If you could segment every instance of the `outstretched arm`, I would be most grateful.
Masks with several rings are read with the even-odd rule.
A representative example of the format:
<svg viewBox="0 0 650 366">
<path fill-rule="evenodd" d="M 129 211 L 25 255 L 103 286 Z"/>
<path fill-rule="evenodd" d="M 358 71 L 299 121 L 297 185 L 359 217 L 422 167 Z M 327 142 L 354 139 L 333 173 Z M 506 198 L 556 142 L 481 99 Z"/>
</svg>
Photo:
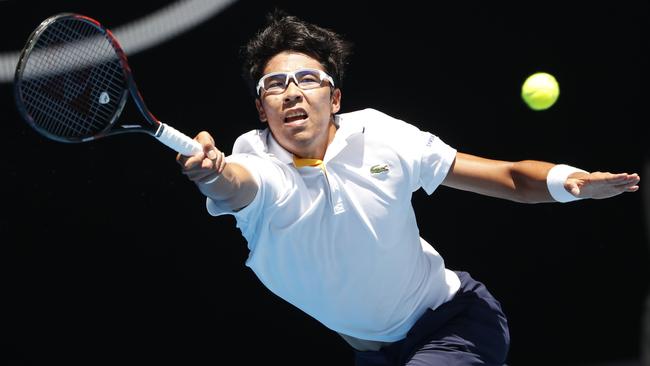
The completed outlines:
<svg viewBox="0 0 650 366">
<path fill-rule="evenodd" d="M 203 147 L 204 151 L 188 158 L 178 153 L 176 160 L 182 167 L 182 172 L 195 183 L 204 195 L 212 199 L 223 203 L 235 211 L 242 209 L 252 202 L 258 190 L 258 186 L 250 172 L 241 165 L 234 163 L 226 163 L 225 156 L 221 151 L 216 148 L 213 138 L 206 132 L 201 132 L 195 138 Z"/>
<path fill-rule="evenodd" d="M 447 176 L 442 184 L 450 187 L 473 192 L 493 197 L 501 198 L 519 202 L 531 203 L 563 201 L 586 198 L 601 199 L 615 196 L 625 192 L 633 192 L 637 190 L 640 177 L 636 174 L 600 172 L 589 173 L 575 169 L 566 170 L 564 166 L 559 166 L 548 162 L 529 160 L 514 162 L 488 159 L 458 152 L 456 158 Z M 555 191 L 552 196 L 549 188 Z"/>
</svg>

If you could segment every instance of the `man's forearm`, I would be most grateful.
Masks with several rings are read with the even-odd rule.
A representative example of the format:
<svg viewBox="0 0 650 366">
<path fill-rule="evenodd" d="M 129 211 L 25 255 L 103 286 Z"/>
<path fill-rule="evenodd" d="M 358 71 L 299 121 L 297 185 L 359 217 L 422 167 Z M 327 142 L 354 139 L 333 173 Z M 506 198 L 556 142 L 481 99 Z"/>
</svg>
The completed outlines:
<svg viewBox="0 0 650 366">
<path fill-rule="evenodd" d="M 214 182 L 207 184 L 198 183 L 198 186 L 202 193 L 213 200 L 226 203 L 235 210 L 243 208 L 252 202 L 257 192 L 258 187 L 251 173 L 244 167 L 236 163 L 227 163 L 219 177 Z"/>
</svg>

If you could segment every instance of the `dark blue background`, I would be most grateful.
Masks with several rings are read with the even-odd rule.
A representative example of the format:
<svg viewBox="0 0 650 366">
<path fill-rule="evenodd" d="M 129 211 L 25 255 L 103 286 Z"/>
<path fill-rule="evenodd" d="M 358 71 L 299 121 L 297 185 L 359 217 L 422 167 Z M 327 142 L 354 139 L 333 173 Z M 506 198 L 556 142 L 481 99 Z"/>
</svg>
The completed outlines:
<svg viewBox="0 0 650 366">
<path fill-rule="evenodd" d="M 227 357 L 235 364 L 352 365 L 352 352 L 338 336 L 266 290 L 244 265 L 247 247 L 231 217 L 211 218 L 204 209 L 204 198 L 180 172 L 174 153 L 145 135 L 123 135 L 83 144 L 61 144 L 44 139 L 19 119 L 14 107 L 11 84 L 0 84 L 2 191 L 0 230 L 2 364 L 224 364 Z M 412 1 L 381 5 L 371 1 L 275 2 L 239 1 L 211 20 L 171 41 L 129 57 L 144 100 L 157 117 L 192 136 L 207 129 L 227 153 L 238 134 L 260 126 L 253 104 L 240 77 L 239 47 L 263 24 L 265 13 L 276 5 L 307 20 L 337 31 L 356 44 L 343 90 L 342 113 L 371 106 L 430 131 L 461 151 L 502 160 L 538 159 L 574 165 L 589 170 L 640 173 L 648 156 L 648 2 L 602 3 L 556 1 L 518 4 L 466 1 L 451 6 Z M 420 190 L 413 196 L 423 238 L 434 244 L 450 268 L 469 271 L 499 298 L 510 321 L 512 336 L 510 365 L 579 365 L 638 357 L 643 298 L 648 284 L 648 248 L 641 191 L 608 200 L 555 204 L 522 205 L 441 187 L 429 198 Z M 93 16 L 112 29 L 164 6 L 131 2 L 41 1 L 37 2 L 4 1 L 0 3 L 0 52 L 17 51 L 37 24 L 54 13 L 71 11 Z M 557 104 L 547 111 L 535 112 L 525 106 L 519 97 L 522 80 L 537 70 L 555 74 L 562 90 Z"/>
</svg>

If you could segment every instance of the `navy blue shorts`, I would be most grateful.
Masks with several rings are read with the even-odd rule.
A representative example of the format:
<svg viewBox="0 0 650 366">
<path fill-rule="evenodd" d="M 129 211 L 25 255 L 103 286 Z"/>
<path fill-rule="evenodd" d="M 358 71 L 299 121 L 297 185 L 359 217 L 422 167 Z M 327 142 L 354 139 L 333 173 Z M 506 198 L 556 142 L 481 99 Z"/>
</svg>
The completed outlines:
<svg viewBox="0 0 650 366">
<path fill-rule="evenodd" d="M 483 284 L 475 280 L 466 272 L 456 272 L 462 284 L 453 299 L 433 310 L 429 309 L 414 325 L 404 339 L 384 347 L 378 351 L 355 351 L 355 366 L 387 366 L 402 365 L 415 366 L 434 365 L 457 366 L 480 365 L 504 365 L 509 347 L 510 337 L 506 318 L 499 303 L 489 292 Z"/>
</svg>

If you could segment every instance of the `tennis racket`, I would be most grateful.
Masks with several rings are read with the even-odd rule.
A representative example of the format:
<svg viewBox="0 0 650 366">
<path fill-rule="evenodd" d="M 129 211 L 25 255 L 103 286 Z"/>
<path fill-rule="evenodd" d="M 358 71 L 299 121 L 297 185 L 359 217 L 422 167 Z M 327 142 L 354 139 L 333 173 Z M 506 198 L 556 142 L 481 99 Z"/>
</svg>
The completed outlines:
<svg viewBox="0 0 650 366">
<path fill-rule="evenodd" d="M 61 13 L 44 20 L 31 34 L 21 52 L 14 79 L 14 92 L 18 110 L 25 121 L 39 133 L 52 140 L 71 143 L 85 142 L 116 134 L 135 132 L 150 134 L 169 147 L 183 155 L 190 156 L 202 151 L 202 146 L 196 141 L 157 119 L 147 108 L 138 90 L 125 54 L 114 35 L 97 21 L 86 16 L 72 13 Z M 143 122 L 136 124 L 116 123 L 130 95 L 144 118 Z"/>
</svg>

